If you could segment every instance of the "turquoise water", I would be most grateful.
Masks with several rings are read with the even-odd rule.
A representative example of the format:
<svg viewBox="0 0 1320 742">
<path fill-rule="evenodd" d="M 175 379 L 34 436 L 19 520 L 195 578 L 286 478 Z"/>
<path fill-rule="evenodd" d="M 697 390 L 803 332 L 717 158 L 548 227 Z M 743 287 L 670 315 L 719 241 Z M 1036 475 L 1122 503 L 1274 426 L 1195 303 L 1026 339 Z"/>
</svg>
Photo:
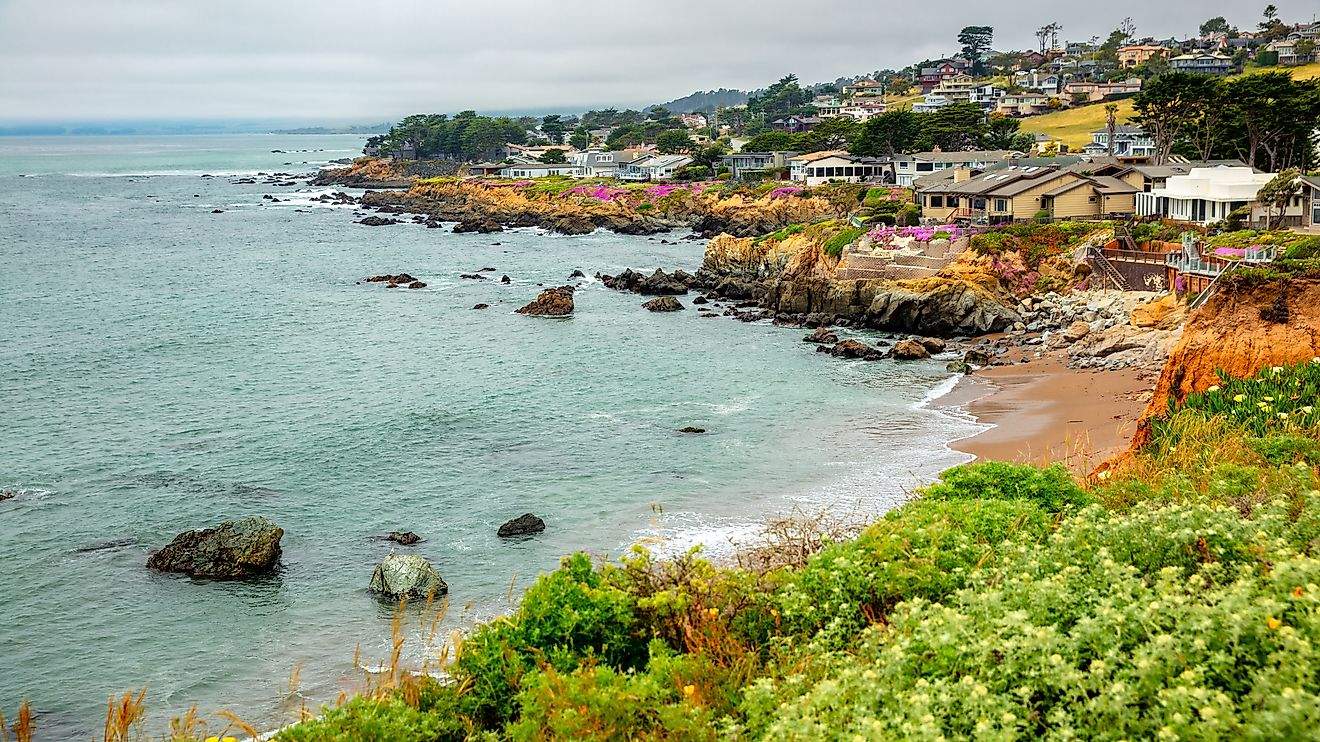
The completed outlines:
<svg viewBox="0 0 1320 742">
<path fill-rule="evenodd" d="M 641 298 L 589 283 L 578 290 L 576 316 L 566 320 L 521 317 L 511 312 L 572 272 L 699 266 L 703 242 L 677 244 L 605 233 L 566 238 L 525 230 L 494 235 L 458 235 L 408 224 L 377 228 L 354 225 L 352 209 L 313 205 L 315 189 L 236 184 L 202 175 L 308 170 L 326 160 L 353 155 L 362 141 L 333 135 L 0 140 L 0 489 L 21 493 L 0 506 L 0 707 L 11 711 L 25 695 L 42 715 L 42 739 L 83 738 L 101 726 L 106 695 L 147 685 L 154 732 L 195 702 L 204 713 L 223 707 L 264 725 L 280 722 L 279 685 L 300 664 L 303 694 L 317 704 L 352 686 L 354 646 L 370 657 L 385 655 L 391 614 L 364 591 L 374 565 L 390 548 L 376 537 L 396 528 L 416 531 L 427 540 L 412 550 L 431 559 L 450 585 L 455 627 L 508 610 L 508 598 L 574 549 L 614 556 L 644 537 L 671 551 L 699 542 L 722 554 L 769 515 L 796 508 L 883 511 L 939 470 L 963 459 L 944 445 L 975 428 L 965 419 L 921 405 L 950 381 L 942 360 L 912 364 L 844 362 L 816 355 L 800 330 L 640 310 Z M 279 574 L 244 583 L 195 581 L 146 571 L 145 556 L 183 530 L 258 513 L 287 529 Z M 499 523 L 529 510 L 545 517 L 549 530 L 535 539 L 508 544 L 494 536 Z M 427 290 L 388 290 L 356 280 L 402 270 L 429 283 Z M 458 278 L 485 266 L 512 277 L 511 286 Z M 703 437 L 674 433 L 687 424 L 709 429 Z"/>
</svg>

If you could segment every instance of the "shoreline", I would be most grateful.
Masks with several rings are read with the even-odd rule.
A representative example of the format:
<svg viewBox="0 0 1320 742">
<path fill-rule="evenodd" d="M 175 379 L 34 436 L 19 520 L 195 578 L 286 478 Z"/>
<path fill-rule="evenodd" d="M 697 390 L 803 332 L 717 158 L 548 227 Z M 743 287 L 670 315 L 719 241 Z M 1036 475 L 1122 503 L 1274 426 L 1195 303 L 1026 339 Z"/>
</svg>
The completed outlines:
<svg viewBox="0 0 1320 742">
<path fill-rule="evenodd" d="M 1043 465 L 1063 463 L 1076 474 L 1085 475 L 1098 465 L 1127 448 L 1141 412 L 1149 401 L 1158 372 L 1140 368 L 1109 370 L 1070 369 L 1058 356 L 1047 356 L 1027 364 L 989 368 L 961 379 L 953 390 L 935 403 L 963 411 L 988 429 L 949 444 L 950 448 L 976 457 L 977 461 L 995 460 Z"/>
</svg>

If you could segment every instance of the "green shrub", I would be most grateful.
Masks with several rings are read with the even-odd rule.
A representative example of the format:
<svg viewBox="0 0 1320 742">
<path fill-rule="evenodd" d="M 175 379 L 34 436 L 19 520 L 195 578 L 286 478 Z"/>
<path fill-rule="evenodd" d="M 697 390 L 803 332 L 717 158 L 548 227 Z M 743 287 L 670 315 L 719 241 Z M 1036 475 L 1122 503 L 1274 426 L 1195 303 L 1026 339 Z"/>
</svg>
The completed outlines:
<svg viewBox="0 0 1320 742">
<path fill-rule="evenodd" d="M 1220 416 L 1257 436 L 1265 436 L 1273 432 L 1295 432 L 1314 428 L 1320 424 L 1316 403 L 1320 398 L 1320 360 L 1266 368 L 1251 378 L 1234 378 L 1220 371 L 1220 384 L 1190 395 L 1180 403 L 1171 397 L 1169 403 L 1170 415 L 1182 410 L 1190 410 L 1208 416 Z"/>
<path fill-rule="evenodd" d="M 602 663 L 621 669 L 632 669 L 645 661 L 645 641 L 636 631 L 632 597 L 607 583 L 601 573 L 594 571 L 589 557 L 579 553 L 564 559 L 559 570 L 542 576 L 525 594 L 518 610 L 511 616 L 498 619 L 474 632 L 464 643 L 456 664 L 456 673 L 470 681 L 471 687 L 463 697 L 464 712 L 488 726 L 514 718 L 514 701 L 521 677 L 541 663 L 567 672 L 584 663 Z"/>
<path fill-rule="evenodd" d="M 1283 433 L 1277 433 L 1268 436 L 1249 440 L 1248 445 L 1267 462 L 1276 466 L 1284 466 L 1301 463 L 1313 466 L 1320 466 L 1320 441 L 1310 437 Z"/>
<path fill-rule="evenodd" d="M 919 226 L 920 222 L 920 209 L 916 204 L 906 203 L 898 210 L 896 217 L 896 222 L 898 226 Z"/>
<path fill-rule="evenodd" d="M 975 567 L 993 561 L 999 545 L 1014 535 L 1030 541 L 1046 533 L 1054 518 L 1035 503 L 982 500 L 937 501 L 917 499 L 872 525 L 856 540 L 830 546 L 811 559 L 807 567 L 790 577 L 776 597 L 785 633 L 814 639 L 820 646 L 841 647 L 900 602 L 917 598 L 937 600 L 963 586 Z"/>
<path fill-rule="evenodd" d="M 1287 244 L 1283 257 L 1287 259 L 1296 260 L 1301 260 L 1315 258 L 1320 258 L 1320 236 L 1308 236 Z"/>
<path fill-rule="evenodd" d="M 1250 521 L 1231 510 L 1200 506 L 1141 509 L 1123 518 L 1092 507 L 1065 521 L 1055 536 L 1004 555 L 1003 561 L 973 576 L 968 587 L 938 603 L 916 599 L 896 609 L 888 626 L 869 629 L 855 651 L 819 661 L 824 668 L 794 678 L 762 680 L 749 692 L 744 707 L 749 735 L 778 739 L 862 738 L 873 739 L 1312 739 L 1320 717 L 1320 562 L 1273 539 L 1287 523 L 1287 503 L 1274 503 Z"/>
<path fill-rule="evenodd" d="M 1056 512 L 1068 507 L 1089 504 L 1092 499 L 1076 483 L 1066 468 L 1059 464 L 1044 468 L 993 461 L 957 466 L 940 474 L 941 481 L 926 488 L 922 494 L 929 499 L 954 499 L 1029 500 L 1052 512 Z"/>
<path fill-rule="evenodd" d="M 437 742 L 466 739 L 466 727 L 454 717 L 425 712 L 407 705 L 401 699 L 377 700 L 364 697 L 356 697 L 341 706 L 323 709 L 322 715 L 312 720 L 286 728 L 278 733 L 275 738 L 278 742 L 339 742 L 346 740 L 369 742 Z"/>
<path fill-rule="evenodd" d="M 851 244 L 863 235 L 866 230 L 859 228 L 848 227 L 830 237 L 825 243 L 823 247 L 826 254 L 836 257 L 841 256 L 845 247 Z"/>
</svg>

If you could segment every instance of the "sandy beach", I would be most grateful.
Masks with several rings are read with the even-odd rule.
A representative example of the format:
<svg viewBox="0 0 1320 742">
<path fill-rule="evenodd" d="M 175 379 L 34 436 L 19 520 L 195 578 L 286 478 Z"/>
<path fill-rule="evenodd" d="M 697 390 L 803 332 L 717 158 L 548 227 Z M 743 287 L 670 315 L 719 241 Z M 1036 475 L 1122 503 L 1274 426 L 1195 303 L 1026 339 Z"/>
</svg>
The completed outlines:
<svg viewBox="0 0 1320 742">
<path fill-rule="evenodd" d="M 1098 371 L 1069 369 L 1060 358 L 1046 357 L 1027 364 L 989 368 L 967 377 L 943 401 L 948 405 L 960 407 L 991 428 L 975 436 L 951 444 L 953 449 L 987 459 L 1039 464 L 1063 462 L 1076 472 L 1086 472 L 1128 446 L 1137 418 L 1149 399 L 1158 372 L 1150 370 Z"/>
</svg>

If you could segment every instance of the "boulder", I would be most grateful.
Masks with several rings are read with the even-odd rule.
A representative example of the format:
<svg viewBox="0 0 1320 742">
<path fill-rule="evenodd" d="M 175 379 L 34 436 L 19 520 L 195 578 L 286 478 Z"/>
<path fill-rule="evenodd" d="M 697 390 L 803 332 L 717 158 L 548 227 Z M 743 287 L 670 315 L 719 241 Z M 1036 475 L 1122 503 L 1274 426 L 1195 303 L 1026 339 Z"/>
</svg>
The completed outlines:
<svg viewBox="0 0 1320 742">
<path fill-rule="evenodd" d="M 385 226 L 399 223 L 399 220 L 391 218 L 385 218 L 377 216 L 369 216 L 359 220 L 358 223 L 365 226 Z"/>
<path fill-rule="evenodd" d="M 414 555 L 402 555 L 391 553 L 377 565 L 371 578 L 369 590 L 391 599 L 424 599 L 445 594 L 449 591 L 447 585 L 427 559 Z"/>
<path fill-rule="evenodd" d="M 546 526 L 543 520 L 530 512 L 502 524 L 496 534 L 501 537 L 523 536 L 543 532 Z"/>
<path fill-rule="evenodd" d="M 573 294 L 575 290 L 570 285 L 546 290 L 539 295 L 535 301 L 517 310 L 517 313 L 532 316 L 568 316 L 573 312 L 574 308 Z"/>
<path fill-rule="evenodd" d="M 935 354 L 944 352 L 948 346 L 945 340 L 937 338 L 928 337 L 917 340 L 930 354 Z"/>
<path fill-rule="evenodd" d="M 1187 314 L 1187 306 L 1178 300 L 1174 294 L 1169 294 L 1164 297 L 1135 307 L 1131 311 L 1129 317 L 1131 325 L 1141 328 L 1172 329 L 1181 325 Z"/>
<path fill-rule="evenodd" d="M 408 289 L 419 289 L 426 288 L 427 284 L 421 281 L 414 281 L 406 285 Z"/>
<path fill-rule="evenodd" d="M 671 312 L 682 311 L 684 308 L 682 304 L 672 296 L 665 295 L 643 303 L 642 306 L 649 311 L 654 312 Z"/>
<path fill-rule="evenodd" d="M 4 492 L 0 492 L 0 502 L 11 499 L 15 498 L 17 495 L 17 493 L 10 491 L 6 491 Z"/>
<path fill-rule="evenodd" d="M 460 274 L 461 279 L 482 281 L 487 280 L 486 277 L 476 273 L 470 274 Z"/>
<path fill-rule="evenodd" d="M 586 277 L 585 273 L 579 269 L 575 269 L 569 276 L 569 280 Z"/>
<path fill-rule="evenodd" d="M 840 342 L 837 334 L 824 327 L 818 327 L 813 333 L 804 337 L 802 341 L 806 342 L 820 344 L 834 344 Z"/>
<path fill-rule="evenodd" d="M 273 569 L 281 554 L 280 540 L 285 532 L 268 519 L 260 516 L 222 523 L 219 527 L 181 533 L 168 545 L 149 556 L 146 566 L 157 571 L 182 573 L 190 576 L 217 579 L 239 579 L 267 573 Z"/>
<path fill-rule="evenodd" d="M 415 533 L 410 531 L 394 531 L 387 536 L 387 540 L 393 541 L 402 545 L 413 545 L 420 542 L 421 538 Z"/>
<path fill-rule="evenodd" d="M 832 348 L 828 352 L 837 357 L 848 358 L 857 358 L 869 361 L 875 361 L 880 360 L 884 357 L 881 351 L 871 346 L 854 339 L 848 339 L 840 342 Z M 824 346 L 817 350 L 825 351 Z"/>
<path fill-rule="evenodd" d="M 989 366 L 991 362 L 991 358 L 989 353 L 983 350 L 977 349 L 969 349 L 964 356 L 963 361 L 966 365 L 983 367 Z"/>
<path fill-rule="evenodd" d="M 511 284 L 511 277 L 506 274 L 501 277 L 500 282 L 506 285 Z"/>
<path fill-rule="evenodd" d="M 376 282 L 402 284 L 407 284 L 417 281 L 414 277 L 406 273 L 401 273 L 396 275 L 385 274 L 370 277 L 364 280 L 369 283 Z"/>
<path fill-rule="evenodd" d="M 704 434 L 706 431 L 706 429 L 698 427 L 692 426 L 681 428 L 678 432 L 686 434 Z"/>
<path fill-rule="evenodd" d="M 478 303 L 472 307 L 473 310 L 477 310 L 488 309 L 491 305 L 484 303 Z"/>
<path fill-rule="evenodd" d="M 929 358 L 930 354 L 929 350 L 920 341 L 908 339 L 900 342 L 895 345 L 891 352 L 893 358 L 899 360 L 919 360 Z"/>
<path fill-rule="evenodd" d="M 1071 324 L 1063 333 L 1064 338 L 1070 342 L 1075 342 L 1087 336 L 1091 331 L 1091 327 L 1089 323 L 1082 321 L 1078 321 Z"/>
<path fill-rule="evenodd" d="M 708 299 L 704 296 L 698 295 L 691 301 L 695 305 L 703 305 L 708 304 Z"/>
</svg>

